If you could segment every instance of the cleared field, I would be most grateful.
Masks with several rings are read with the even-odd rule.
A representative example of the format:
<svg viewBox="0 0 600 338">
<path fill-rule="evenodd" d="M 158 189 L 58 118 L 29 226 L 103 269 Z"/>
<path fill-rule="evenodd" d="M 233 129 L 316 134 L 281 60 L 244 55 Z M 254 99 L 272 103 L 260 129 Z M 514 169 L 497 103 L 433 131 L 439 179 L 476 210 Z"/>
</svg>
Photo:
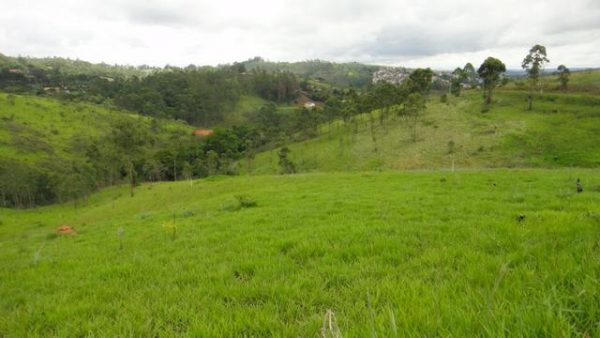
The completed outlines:
<svg viewBox="0 0 600 338">
<path fill-rule="evenodd" d="M 129 197 L 127 187 L 115 187 L 93 195 L 85 205 L 67 204 L 28 210 L 0 210 L 0 336 L 295 336 L 334 336 L 337 327 L 343 336 L 571 336 L 600 337 L 600 171 L 583 169 L 531 170 L 426 171 L 295 175 L 291 176 L 219 177 L 196 181 L 142 185 L 134 197 Z M 56 236 L 56 228 L 62 224 L 74 227 L 76 236 Z M 585 192 L 575 193 L 575 179 L 580 178 Z"/>
</svg>

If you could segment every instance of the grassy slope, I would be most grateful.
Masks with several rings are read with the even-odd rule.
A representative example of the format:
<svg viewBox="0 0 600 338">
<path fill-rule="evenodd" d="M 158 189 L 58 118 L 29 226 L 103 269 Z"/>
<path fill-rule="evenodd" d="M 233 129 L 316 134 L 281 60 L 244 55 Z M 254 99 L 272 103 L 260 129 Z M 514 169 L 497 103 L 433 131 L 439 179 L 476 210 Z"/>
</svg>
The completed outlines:
<svg viewBox="0 0 600 338">
<path fill-rule="evenodd" d="M 258 111 L 266 102 L 265 100 L 257 96 L 250 96 L 246 95 L 241 97 L 237 103 L 234 110 L 225 114 L 225 120 L 223 125 L 227 126 L 238 125 L 243 124 L 247 122 L 247 114 L 253 112 Z"/>
<path fill-rule="evenodd" d="M 600 71 L 596 70 L 587 70 L 585 71 L 579 71 L 571 73 L 570 80 L 566 91 L 573 93 L 584 93 L 596 95 L 600 95 Z M 560 87 L 560 83 L 558 80 L 558 76 L 554 75 L 547 75 L 541 80 L 543 80 L 547 91 L 561 92 L 563 91 Z M 519 89 L 526 90 L 529 84 L 525 78 L 520 80 L 511 82 L 507 87 L 510 89 Z"/>
<path fill-rule="evenodd" d="M 333 309 L 343 336 L 365 336 L 374 331 L 386 337 L 396 330 L 402 335 L 498 336 L 506 333 L 549 336 L 600 333 L 600 178 L 598 170 L 573 170 L 498 170 L 474 172 L 429 172 L 332 174 L 223 178 L 142 186 L 135 197 L 129 198 L 125 187 L 112 188 L 94 196 L 86 207 L 63 205 L 24 211 L 1 210 L 0 241 L 0 335 L 80 335 L 84 334 L 149 336 L 190 333 L 208 336 L 260 335 L 317 336 L 327 309 Z M 59 224 L 73 225 L 80 234 L 58 239 L 52 234 Z M 243 194 L 259 203 L 255 208 L 236 210 L 235 194 Z M 173 240 L 163 225 L 171 221 L 176 214 L 177 237 Z M 574 178 L 581 177 L 586 190 L 582 195 L 574 192 Z M 119 250 L 118 227 L 124 227 L 123 250 Z M 522 224 L 514 219 L 519 213 L 527 216 Z"/>
<path fill-rule="evenodd" d="M 31 162 L 53 155 L 68 159 L 73 155 L 71 148 L 74 144 L 73 137 L 97 138 L 106 132 L 112 119 L 124 116 L 134 119 L 140 119 L 149 124 L 150 118 L 120 111 L 107 109 L 96 105 L 81 103 L 63 102 L 53 99 L 30 96 L 14 96 L 14 104 L 9 104 L 8 94 L 0 93 L 0 156 Z M 189 127 L 180 123 L 165 121 L 161 121 L 159 136 L 166 137 L 172 132 L 188 132 Z"/>
<path fill-rule="evenodd" d="M 452 162 L 458 168 L 507 167 L 560 167 L 571 166 L 600 167 L 600 144 L 597 137 L 600 133 L 600 97 L 583 94 L 548 93 L 534 100 L 534 111 L 526 111 L 526 92 L 504 90 L 497 93 L 496 102 L 489 112 L 482 114 L 480 92 L 469 91 L 459 98 L 450 97 L 448 105 L 437 101 L 437 97 L 432 99 L 418 126 L 418 142 L 412 142 L 412 130 L 407 121 L 397 118 L 388 122 L 383 127 L 376 123 L 376 144 L 372 139 L 366 115 L 357 134 L 353 133 L 352 128 L 339 126 L 330 133 L 325 125 L 319 137 L 290 145 L 291 153 L 290 157 L 301 171 L 340 171 L 355 170 L 452 168 Z M 262 174 L 278 172 L 277 149 L 258 155 L 253 163 L 242 162 L 242 171 Z M 454 141 L 454 152 L 450 151 L 449 144 Z"/>
</svg>

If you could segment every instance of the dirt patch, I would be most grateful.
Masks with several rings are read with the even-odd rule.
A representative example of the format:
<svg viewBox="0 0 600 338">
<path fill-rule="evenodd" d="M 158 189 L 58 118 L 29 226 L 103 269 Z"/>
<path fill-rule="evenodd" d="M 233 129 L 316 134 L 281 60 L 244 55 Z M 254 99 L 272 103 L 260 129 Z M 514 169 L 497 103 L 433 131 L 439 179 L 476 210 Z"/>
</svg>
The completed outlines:
<svg viewBox="0 0 600 338">
<path fill-rule="evenodd" d="M 70 226 L 66 225 L 62 225 L 58 227 L 56 231 L 58 235 L 72 235 L 76 234 L 76 232 L 74 228 Z"/>
<path fill-rule="evenodd" d="M 202 137 L 206 137 L 211 135 L 215 132 L 211 129 L 197 129 L 193 131 L 193 135 L 195 136 Z"/>
</svg>

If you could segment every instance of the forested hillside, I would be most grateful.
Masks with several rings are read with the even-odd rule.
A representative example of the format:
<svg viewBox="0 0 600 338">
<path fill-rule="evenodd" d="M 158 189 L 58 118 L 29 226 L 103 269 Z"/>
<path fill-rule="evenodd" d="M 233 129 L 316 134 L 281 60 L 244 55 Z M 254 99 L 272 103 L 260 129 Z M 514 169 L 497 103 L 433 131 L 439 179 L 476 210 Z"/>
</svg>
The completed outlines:
<svg viewBox="0 0 600 338">
<path fill-rule="evenodd" d="M 337 63 L 320 60 L 313 60 L 297 62 L 274 62 L 268 61 L 260 57 L 256 57 L 242 62 L 245 67 L 250 70 L 255 69 L 263 69 L 271 71 L 285 71 L 293 73 L 305 81 L 314 80 L 330 84 L 336 86 L 361 88 L 371 84 L 373 73 L 380 69 L 380 66 L 372 65 L 367 65 L 354 62 L 350 63 Z"/>
<path fill-rule="evenodd" d="M 217 67 L 197 67 L 192 65 L 184 68 L 168 66 L 161 68 L 112 66 L 58 58 L 46 59 L 24 58 L 13 58 L 2 56 L 0 60 L 0 90 L 10 93 L 57 97 L 66 100 L 81 100 L 128 110 L 150 116 L 184 120 L 191 124 L 207 127 L 219 125 L 226 119 L 226 114 L 234 108 L 242 95 L 255 95 L 264 99 L 278 103 L 289 103 L 296 99 L 299 86 L 297 77 L 290 72 L 259 69 L 247 71 L 242 64 Z"/>
<path fill-rule="evenodd" d="M 598 131 L 596 79 L 599 73 L 574 73 L 568 86 L 558 83 L 557 76 L 543 77 L 549 93 L 532 95 L 525 80 L 497 79 L 498 88 L 492 100 L 488 101 L 491 90 L 478 88 L 474 67 L 457 68 L 450 79 L 450 95 L 432 91 L 436 84 L 436 73 L 427 68 L 411 70 L 399 84 L 382 81 L 359 88 L 347 87 L 334 80 L 326 80 L 317 74 L 337 74 L 349 80 L 348 69 L 370 70 L 369 66 L 312 62 L 288 64 L 270 63 L 259 58 L 226 66 L 212 67 L 160 68 L 107 66 L 62 59 L 35 59 L 2 57 L 0 61 L 0 87 L 9 94 L 0 94 L 0 149 L 2 156 L 0 160 L 0 201 L 3 206 L 25 207 L 84 198 L 97 189 L 119 183 L 129 183 L 132 195 L 139 182 L 186 179 L 224 174 L 255 173 L 289 173 L 315 171 L 502 167 L 597 167 L 600 163 L 598 147 L 595 136 Z M 200 137 L 191 134 L 199 126 L 204 127 Z M 533 109 L 528 110 L 523 102 L 534 100 Z"/>
</svg>

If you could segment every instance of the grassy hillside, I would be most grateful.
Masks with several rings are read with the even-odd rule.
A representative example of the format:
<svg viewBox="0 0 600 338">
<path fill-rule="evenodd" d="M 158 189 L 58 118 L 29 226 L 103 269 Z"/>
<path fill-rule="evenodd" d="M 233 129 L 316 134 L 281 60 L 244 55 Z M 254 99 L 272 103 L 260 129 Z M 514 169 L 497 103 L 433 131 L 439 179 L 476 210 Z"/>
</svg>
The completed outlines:
<svg viewBox="0 0 600 338">
<path fill-rule="evenodd" d="M 600 325 L 600 174 L 599 170 L 565 169 L 561 170 L 500 170 L 449 172 L 391 172 L 214 178 L 198 181 L 143 185 L 134 198 L 128 196 L 127 187 L 113 187 L 93 196 L 84 208 L 60 205 L 29 210 L 0 210 L 0 336 L 162 336 L 185 335 L 208 336 L 317 336 L 337 327 L 344 337 L 385 336 L 598 336 Z M 77 235 L 58 237 L 54 231 L 61 223 L 75 228 Z M 575 178 L 582 179 L 584 193 L 575 194 Z M 234 196 L 243 196 L 244 208 Z"/>
<path fill-rule="evenodd" d="M 595 95 L 600 95 L 600 71 L 596 70 L 592 70 L 578 71 L 571 73 L 569 82 L 566 90 L 561 89 L 559 80 L 557 75 L 548 75 L 543 78 L 545 88 L 547 91 L 558 92 L 585 93 Z M 506 87 L 510 89 L 517 89 L 526 90 L 529 83 L 524 79 L 513 81 Z"/>
<path fill-rule="evenodd" d="M 455 168 L 514 167 L 600 167 L 600 109 L 600 96 L 576 93 L 547 93 L 534 99 L 533 111 L 527 111 L 526 91 L 500 90 L 495 97 L 496 102 L 488 112 L 482 113 L 481 94 L 477 91 L 467 91 L 460 98 L 448 97 L 448 103 L 441 103 L 438 97 L 432 97 L 417 126 L 417 142 L 412 139 L 413 125 L 401 117 L 396 117 L 383 124 L 379 124 L 378 113 L 374 113 L 375 129 L 371 131 L 368 114 L 361 117 L 357 133 L 351 125 L 345 126 L 339 123 L 331 127 L 322 125 L 319 137 L 302 142 L 289 145 L 291 152 L 290 157 L 300 171 L 344 171 L 394 169 L 430 169 L 451 168 L 454 162 Z M 279 172 L 277 150 L 258 155 L 253 162 L 240 163 L 244 171 L 263 174 Z"/>
<path fill-rule="evenodd" d="M 0 93 L 0 149 L 0 157 L 32 162 L 53 157 L 68 159 L 79 156 L 76 152 L 79 145 L 87 141 L 99 138 L 109 130 L 110 123 L 116 119 L 125 117 L 134 120 L 139 120 L 144 124 L 150 126 L 153 119 L 121 111 L 108 109 L 96 105 L 83 103 L 76 103 L 32 96 L 23 96 Z M 185 124 L 163 120 L 157 123 L 156 135 L 160 138 L 167 139 L 172 134 L 187 134 L 191 133 L 191 128 Z"/>
</svg>

